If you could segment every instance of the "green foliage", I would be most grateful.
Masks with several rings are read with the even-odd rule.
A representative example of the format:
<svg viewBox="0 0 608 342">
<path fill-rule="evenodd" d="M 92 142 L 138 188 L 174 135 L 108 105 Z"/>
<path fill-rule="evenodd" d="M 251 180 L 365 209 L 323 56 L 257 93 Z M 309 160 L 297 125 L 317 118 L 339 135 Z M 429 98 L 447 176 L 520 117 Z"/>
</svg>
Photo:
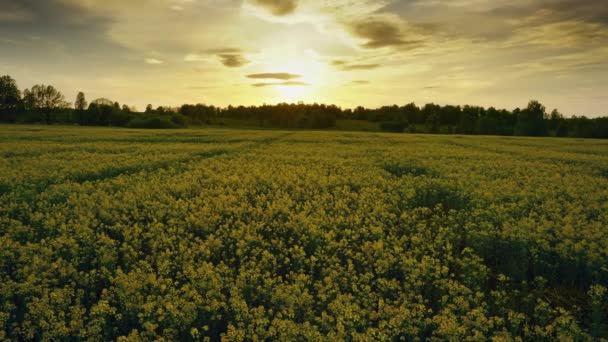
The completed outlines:
<svg viewBox="0 0 608 342">
<path fill-rule="evenodd" d="M 401 122 L 397 121 L 397 122 L 390 121 L 388 122 L 381 122 L 380 125 L 380 129 L 385 132 L 399 133 L 403 133 L 405 129 L 406 129 L 408 125 L 407 122 Z"/>
<path fill-rule="evenodd" d="M 134 128 L 143 128 L 158 129 L 175 128 L 179 127 L 170 117 L 162 116 L 146 116 L 142 117 L 137 117 L 132 119 L 127 123 L 127 127 Z"/>
<path fill-rule="evenodd" d="M 341 119 L 343 120 L 336 120 L 336 125 L 335 129 L 345 131 L 352 131 L 371 132 L 380 131 L 379 125 L 376 123 L 360 120 L 347 120 Z"/>
<path fill-rule="evenodd" d="M 205 128 L 162 131 L 84 127 L 60 127 L 0 125 L 0 340 L 265 340 L 548 341 L 557 340 L 590 341 L 608 338 L 608 256 L 608 180 L 602 173 L 608 163 L 608 143 L 589 140 L 410 135 L 373 133 L 253 131 Z M 170 114 L 149 114 L 173 124 Z"/>
<path fill-rule="evenodd" d="M 21 93 L 14 79 L 7 75 L 0 77 L 0 121 L 7 122 L 15 122 L 17 118 L 18 113 L 22 108 Z"/>
<path fill-rule="evenodd" d="M 53 113 L 61 109 L 69 107 L 63 94 L 51 85 L 35 85 L 30 88 L 25 90 L 23 96 L 23 102 L 26 109 L 33 113 L 40 114 L 40 120 L 45 122 L 47 124 L 51 124 L 53 121 Z"/>
</svg>

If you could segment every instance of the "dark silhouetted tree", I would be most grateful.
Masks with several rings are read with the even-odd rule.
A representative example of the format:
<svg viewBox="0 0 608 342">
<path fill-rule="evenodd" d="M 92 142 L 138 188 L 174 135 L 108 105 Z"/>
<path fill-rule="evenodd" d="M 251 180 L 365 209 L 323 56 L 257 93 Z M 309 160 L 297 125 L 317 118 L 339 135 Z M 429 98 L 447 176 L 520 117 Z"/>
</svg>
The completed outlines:
<svg viewBox="0 0 608 342">
<path fill-rule="evenodd" d="M 21 93 L 17 85 L 15 80 L 9 76 L 0 76 L 0 121 L 11 122 L 15 122 L 17 118 L 17 115 L 20 110 L 22 106 Z"/>
<path fill-rule="evenodd" d="M 67 108 L 68 104 L 65 100 L 63 94 L 51 85 L 35 85 L 30 89 L 24 91 L 24 102 L 26 109 L 33 111 L 39 112 L 41 113 L 46 124 L 51 124 L 53 112 L 59 109 Z"/>
<path fill-rule="evenodd" d="M 551 113 L 549 117 L 548 128 L 555 136 L 560 137 L 566 137 L 568 134 L 568 129 L 566 121 L 563 115 L 555 108 Z"/>
<path fill-rule="evenodd" d="M 74 106 L 78 118 L 78 122 L 81 126 L 86 124 L 85 115 L 85 111 L 87 107 L 87 103 L 84 92 L 79 92 L 77 95 L 76 100 Z"/>
<path fill-rule="evenodd" d="M 77 97 L 75 103 L 75 109 L 78 110 L 82 111 L 86 109 L 87 107 L 87 102 L 85 96 L 83 92 L 79 92 L 77 95 Z"/>
<path fill-rule="evenodd" d="M 426 129 L 428 133 L 432 133 L 436 134 L 440 132 L 440 117 L 438 113 L 434 112 L 427 117 L 425 125 L 426 125 Z"/>
<path fill-rule="evenodd" d="M 473 107 L 467 105 L 462 108 L 460 115 L 459 126 L 458 132 L 462 134 L 474 134 L 477 120 L 478 111 Z"/>
<path fill-rule="evenodd" d="M 515 131 L 516 135 L 531 136 L 542 136 L 547 135 L 546 114 L 546 108 L 542 104 L 535 100 L 531 100 L 525 109 L 520 112 L 517 118 L 517 123 Z"/>
</svg>

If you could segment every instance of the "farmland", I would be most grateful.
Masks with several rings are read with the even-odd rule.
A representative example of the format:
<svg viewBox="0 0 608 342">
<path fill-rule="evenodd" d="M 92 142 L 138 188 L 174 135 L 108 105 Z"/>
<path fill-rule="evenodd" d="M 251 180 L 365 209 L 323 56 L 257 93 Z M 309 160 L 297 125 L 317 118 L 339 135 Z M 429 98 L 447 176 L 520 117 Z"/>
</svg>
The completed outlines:
<svg viewBox="0 0 608 342">
<path fill-rule="evenodd" d="M 0 125 L 0 339 L 95 340 L 129 339 L 202 340 L 439 340 L 597 340 L 608 336 L 608 141 L 596 140 L 334 132 L 195 129 L 164 131 L 123 129 Z"/>
</svg>

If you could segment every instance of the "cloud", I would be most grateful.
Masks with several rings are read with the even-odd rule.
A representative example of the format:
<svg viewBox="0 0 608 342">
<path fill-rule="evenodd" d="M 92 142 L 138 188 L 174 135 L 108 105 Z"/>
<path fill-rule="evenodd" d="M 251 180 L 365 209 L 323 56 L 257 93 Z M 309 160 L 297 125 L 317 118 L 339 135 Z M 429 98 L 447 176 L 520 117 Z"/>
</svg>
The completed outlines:
<svg viewBox="0 0 608 342">
<path fill-rule="evenodd" d="M 513 36 L 505 43 L 512 46 L 525 46 L 534 45 L 552 48 L 559 44 L 558 46 L 563 49 L 581 47 L 586 46 L 590 48 L 603 45 L 608 41 L 608 29 L 597 23 L 587 22 L 583 22 L 567 20 L 563 21 L 549 23 L 533 26 L 522 26 L 513 30 Z"/>
<path fill-rule="evenodd" d="M 155 65 L 159 65 L 164 63 L 164 62 L 158 59 L 152 58 L 146 58 L 145 61 L 146 64 Z"/>
<path fill-rule="evenodd" d="M 519 1 L 496 6 L 486 13 L 495 16 L 507 16 L 511 18 L 519 18 L 534 15 L 543 14 L 541 19 L 543 23 L 566 20 L 575 20 L 580 22 L 599 23 L 604 25 L 608 25 L 608 7 L 605 2 L 594 0 L 538 0 L 525 2 Z"/>
<path fill-rule="evenodd" d="M 218 55 L 221 61 L 221 62 L 224 66 L 234 68 L 243 66 L 249 63 L 249 60 L 245 59 L 244 57 L 238 54 L 222 54 Z"/>
<path fill-rule="evenodd" d="M 191 53 L 184 56 L 184 61 L 187 62 L 200 62 L 208 60 L 203 56 L 199 54 L 193 53 Z"/>
<path fill-rule="evenodd" d="M 285 81 L 287 82 L 269 83 L 256 83 L 252 84 L 252 86 L 257 87 L 278 86 L 309 86 L 310 84 L 304 82 L 292 81 Z"/>
<path fill-rule="evenodd" d="M 596 36 L 600 30 L 608 31 L 608 6 L 601 1 L 593 0 L 526 0 L 504 1 L 470 0 L 432 1 L 410 0 L 412 1 L 396 1 L 384 9 L 400 16 L 405 22 L 414 23 L 418 27 L 428 29 L 434 35 L 442 34 L 451 40 L 458 39 L 467 39 L 476 43 L 489 44 L 508 41 L 513 39 L 522 41 L 527 40 L 528 44 L 535 44 L 537 40 L 526 36 L 528 31 L 536 31 L 539 39 L 543 41 L 553 40 L 553 45 L 562 43 L 561 37 L 555 33 L 562 34 L 555 28 L 570 26 L 569 41 L 577 39 L 583 40 L 590 36 Z"/>
<path fill-rule="evenodd" d="M 107 34 L 112 24 L 112 18 L 98 13 L 93 13 L 74 1 L 62 0 L 0 0 L 0 34 L 3 39 L 9 39 L 20 43 L 18 47 L 13 49 L 2 49 L 3 61 L 14 61 L 22 64 L 26 63 L 30 66 L 44 64 L 43 60 L 50 64 L 54 57 L 61 62 L 66 60 L 67 56 L 76 59 L 85 60 L 94 65 L 104 60 L 108 63 L 114 63 L 122 59 L 128 51 L 111 40 Z M 76 63 L 65 63 L 75 67 Z M 41 55 L 46 57 L 40 60 Z"/>
<path fill-rule="evenodd" d="M 239 54 L 243 51 L 239 48 L 228 47 L 224 48 L 218 48 L 205 50 L 206 53 L 211 54 Z"/>
<path fill-rule="evenodd" d="M 79 5 L 60 0 L 49 0 L 45 1 L 31 0 L 0 0 L 0 23 L 7 22 L 27 22 L 28 27 L 45 27 L 48 29 L 55 29 L 61 26 L 78 26 L 85 27 L 87 20 L 95 21 L 96 17 L 84 9 Z M 96 22 L 89 22 L 90 25 Z"/>
<path fill-rule="evenodd" d="M 243 66 L 251 62 L 245 58 L 242 53 L 242 50 L 237 48 L 220 48 L 218 49 L 212 49 L 206 50 L 201 54 L 197 53 L 193 53 L 187 54 L 184 58 L 184 62 L 204 62 L 209 61 L 208 55 L 214 55 L 218 57 L 220 61 L 224 66 L 234 68 Z"/>
<path fill-rule="evenodd" d="M 15 3 L 8 2 L 6 4 L 0 1 L 0 22 L 11 23 L 26 22 L 30 21 L 34 19 L 33 13 L 26 9 Z"/>
<path fill-rule="evenodd" d="M 340 60 L 336 60 L 332 62 L 332 66 L 333 65 L 337 67 L 341 70 L 344 71 L 365 70 L 370 70 L 378 68 L 382 65 L 378 64 L 350 64 L 344 61 Z"/>
<path fill-rule="evenodd" d="M 253 3 L 264 8 L 274 15 L 279 16 L 283 16 L 288 15 L 294 12 L 298 5 L 296 0 L 252 0 Z"/>
<path fill-rule="evenodd" d="M 353 70 L 369 70 L 378 68 L 382 65 L 378 64 L 353 64 L 351 65 L 347 65 L 343 67 L 342 66 L 342 70 L 348 71 Z"/>
<path fill-rule="evenodd" d="M 266 79 L 285 80 L 289 80 L 298 78 L 302 77 L 301 75 L 286 73 L 262 73 L 258 74 L 253 74 L 247 75 L 248 78 L 257 79 Z"/>
<path fill-rule="evenodd" d="M 361 45 L 365 48 L 372 49 L 397 46 L 402 47 L 412 47 L 420 45 L 421 41 L 414 39 L 407 39 L 403 31 L 402 24 L 397 20 L 390 17 L 376 16 L 348 24 L 350 30 L 353 35 L 366 41 L 366 42 Z"/>
<path fill-rule="evenodd" d="M 186 87 L 186 88 L 192 90 L 204 90 L 216 88 L 214 86 L 196 85 L 191 85 Z"/>
<path fill-rule="evenodd" d="M 367 80 L 355 80 L 353 81 L 352 82 L 352 83 L 360 85 L 365 85 L 371 83 Z"/>
</svg>

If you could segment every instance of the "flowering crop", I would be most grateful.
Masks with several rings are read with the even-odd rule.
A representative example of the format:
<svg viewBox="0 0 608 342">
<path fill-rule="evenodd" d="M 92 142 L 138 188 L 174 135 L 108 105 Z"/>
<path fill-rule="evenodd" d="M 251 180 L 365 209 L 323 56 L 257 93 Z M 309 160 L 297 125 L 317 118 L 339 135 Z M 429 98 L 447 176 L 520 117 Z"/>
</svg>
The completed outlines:
<svg viewBox="0 0 608 342">
<path fill-rule="evenodd" d="M 595 340 L 608 337 L 608 142 L 591 140 L 405 135 L 371 133 L 210 130 L 147 131 L 119 129 L 0 126 L 0 339 L 88 340 L 139 339 L 192 340 L 528 340 Z"/>
</svg>

